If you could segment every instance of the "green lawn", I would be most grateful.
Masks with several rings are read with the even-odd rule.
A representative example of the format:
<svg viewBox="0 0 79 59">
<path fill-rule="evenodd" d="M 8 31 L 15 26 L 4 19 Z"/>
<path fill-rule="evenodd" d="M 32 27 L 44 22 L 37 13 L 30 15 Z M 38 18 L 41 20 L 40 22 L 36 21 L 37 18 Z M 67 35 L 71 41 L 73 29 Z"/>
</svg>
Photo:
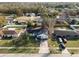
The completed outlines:
<svg viewBox="0 0 79 59">
<path fill-rule="evenodd" d="M 65 43 L 66 47 L 79 47 L 79 40 L 77 39 L 70 39 L 72 40 L 68 40 L 66 44 Z M 52 47 L 58 47 L 60 45 L 57 43 L 58 42 L 54 40 L 54 39 L 52 40 L 48 40 L 49 46 Z"/>
<path fill-rule="evenodd" d="M 24 39 L 27 41 L 20 46 L 18 47 L 17 45 L 17 48 L 7 49 L 0 49 L 0 53 L 38 53 L 39 49 L 37 48 L 40 46 L 39 42 L 38 42 L 32 37 L 30 35 L 28 39 Z M 19 43 L 19 44 L 22 43 L 22 40 L 17 42 L 15 45 L 12 40 L 8 40 L 6 39 L 4 40 L 0 40 L 0 47 L 10 47 L 14 46 Z M 19 49 L 19 47 L 27 47 L 25 48 Z M 15 40 L 16 40 L 16 39 L 15 38 Z M 27 48 L 28 47 L 30 48 Z M 33 49 L 33 47 L 34 47 L 34 48 Z"/>
<path fill-rule="evenodd" d="M 12 42 L 11 44 L 12 40 L 0 40 L 0 47 L 11 47 L 12 46 Z"/>
<path fill-rule="evenodd" d="M 0 49 L 0 53 L 5 53 L 3 54 L 10 53 L 24 53 L 28 54 L 32 53 L 35 54 L 33 53 L 38 53 L 39 49 L 37 48 L 32 48 L 24 49 L 26 48 L 21 49 L 17 48 L 13 48 L 11 49 Z"/>
<path fill-rule="evenodd" d="M 68 40 L 66 46 L 67 47 L 79 47 L 79 40 Z"/>
<path fill-rule="evenodd" d="M 57 41 L 53 40 L 48 40 L 49 47 L 53 48 L 54 47 L 58 47 L 58 45 Z"/>
<path fill-rule="evenodd" d="M 23 48 L 19 49 L 19 47 L 10 49 L 0 49 L 0 53 L 38 53 L 39 49 L 38 50 L 38 45 L 35 41 L 31 40 L 28 40 L 28 44 L 27 42 L 24 46 L 19 46 L 21 47 L 25 47 L 27 48 Z M 12 47 L 14 45 L 10 42 L 13 42 L 10 40 L 0 40 L 0 47 Z M 28 49 L 28 47 L 29 47 L 29 48 Z"/>
<path fill-rule="evenodd" d="M 79 54 L 79 49 L 68 49 L 68 51 L 72 54 Z"/>
<path fill-rule="evenodd" d="M 55 39 L 51 40 L 49 38 L 48 42 L 51 55 L 52 54 L 61 54 L 61 50 L 60 52 L 59 49 L 53 49 L 59 46 L 57 42 L 58 41 L 53 40 Z"/>
<path fill-rule="evenodd" d="M 61 54 L 61 50 L 60 52 L 59 49 L 50 49 L 50 53 L 53 54 Z"/>
</svg>

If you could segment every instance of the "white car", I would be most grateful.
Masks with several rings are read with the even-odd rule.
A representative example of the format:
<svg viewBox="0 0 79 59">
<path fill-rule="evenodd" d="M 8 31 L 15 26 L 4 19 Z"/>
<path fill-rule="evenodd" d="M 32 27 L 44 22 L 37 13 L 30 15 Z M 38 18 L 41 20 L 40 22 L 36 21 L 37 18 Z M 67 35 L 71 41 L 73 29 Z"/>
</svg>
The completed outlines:
<svg viewBox="0 0 79 59">
<path fill-rule="evenodd" d="M 48 39 L 48 35 L 44 34 L 39 34 L 41 35 L 37 35 L 37 38 L 42 39 Z"/>
</svg>

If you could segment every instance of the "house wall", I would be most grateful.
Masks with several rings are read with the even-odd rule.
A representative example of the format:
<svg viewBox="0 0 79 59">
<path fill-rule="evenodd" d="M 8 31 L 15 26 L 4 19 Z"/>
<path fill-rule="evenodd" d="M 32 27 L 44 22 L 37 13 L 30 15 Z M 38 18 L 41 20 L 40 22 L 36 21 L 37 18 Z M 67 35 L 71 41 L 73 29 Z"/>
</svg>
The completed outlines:
<svg viewBox="0 0 79 59">
<path fill-rule="evenodd" d="M 6 37 L 12 36 L 14 38 L 18 36 L 16 35 L 6 34 L 2 36 L 8 36 Z"/>
<path fill-rule="evenodd" d="M 60 30 L 55 30 L 54 33 L 54 37 L 55 37 L 59 36 L 64 37 L 68 39 L 70 39 L 79 38 L 79 33 L 74 31 L 74 30 L 69 31 L 63 30 L 64 31 Z"/>
</svg>

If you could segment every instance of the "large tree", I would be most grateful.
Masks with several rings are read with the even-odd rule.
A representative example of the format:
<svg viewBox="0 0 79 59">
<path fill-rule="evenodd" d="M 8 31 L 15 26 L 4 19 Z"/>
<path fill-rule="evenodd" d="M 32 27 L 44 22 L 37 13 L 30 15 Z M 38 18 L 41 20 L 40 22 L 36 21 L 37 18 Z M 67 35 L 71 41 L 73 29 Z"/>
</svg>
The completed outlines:
<svg viewBox="0 0 79 59">
<path fill-rule="evenodd" d="M 56 17 L 58 14 L 58 12 L 54 12 L 50 13 L 50 10 L 49 12 L 47 8 L 44 8 L 45 11 L 41 11 L 43 12 L 42 15 L 43 21 L 42 25 L 43 23 L 43 28 L 46 28 L 48 31 L 48 35 L 51 40 L 52 33 L 54 33 L 54 26 L 56 21 Z"/>
<path fill-rule="evenodd" d="M 7 20 L 6 21 L 5 16 L 0 16 L 0 27 L 1 27 L 6 24 Z"/>
</svg>

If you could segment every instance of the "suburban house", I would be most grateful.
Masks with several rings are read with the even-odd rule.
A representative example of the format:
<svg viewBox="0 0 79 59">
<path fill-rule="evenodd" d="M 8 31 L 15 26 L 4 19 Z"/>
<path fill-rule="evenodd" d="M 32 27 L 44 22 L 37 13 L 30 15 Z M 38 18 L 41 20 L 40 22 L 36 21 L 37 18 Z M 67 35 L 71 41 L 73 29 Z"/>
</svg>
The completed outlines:
<svg viewBox="0 0 79 59">
<path fill-rule="evenodd" d="M 0 39 L 4 39 L 11 38 L 9 39 L 14 38 L 18 37 L 18 35 L 20 31 L 14 30 L 13 30 L 4 29 L 0 30 Z"/>
<path fill-rule="evenodd" d="M 68 25 L 68 22 L 64 19 L 63 19 L 61 14 L 57 16 L 56 19 L 56 25 Z"/>
<path fill-rule="evenodd" d="M 40 17 L 36 19 L 32 22 L 34 23 L 38 26 L 42 26 L 43 19 Z"/>
<path fill-rule="evenodd" d="M 74 26 L 74 24 L 78 25 L 79 23 L 79 17 L 70 17 L 70 24 L 73 24 Z"/>
<path fill-rule="evenodd" d="M 13 24 L 13 17 L 15 16 L 10 15 L 12 16 L 7 16 L 6 18 L 8 22 L 6 23 L 10 24 Z"/>
<path fill-rule="evenodd" d="M 63 37 L 67 39 L 79 38 L 79 31 L 73 29 L 67 28 L 55 28 L 53 35 L 55 37 L 59 37 L 57 36 Z"/>
<path fill-rule="evenodd" d="M 32 22 L 40 18 L 38 15 L 38 17 L 34 16 L 30 17 L 25 16 L 19 17 L 13 20 L 15 24 L 16 23 L 19 24 L 17 23 L 22 24 L 27 24 L 28 22 Z"/>
<path fill-rule="evenodd" d="M 17 37 L 16 33 L 17 34 L 14 30 L 5 30 L 1 32 L 3 32 L 3 37 Z"/>
</svg>

